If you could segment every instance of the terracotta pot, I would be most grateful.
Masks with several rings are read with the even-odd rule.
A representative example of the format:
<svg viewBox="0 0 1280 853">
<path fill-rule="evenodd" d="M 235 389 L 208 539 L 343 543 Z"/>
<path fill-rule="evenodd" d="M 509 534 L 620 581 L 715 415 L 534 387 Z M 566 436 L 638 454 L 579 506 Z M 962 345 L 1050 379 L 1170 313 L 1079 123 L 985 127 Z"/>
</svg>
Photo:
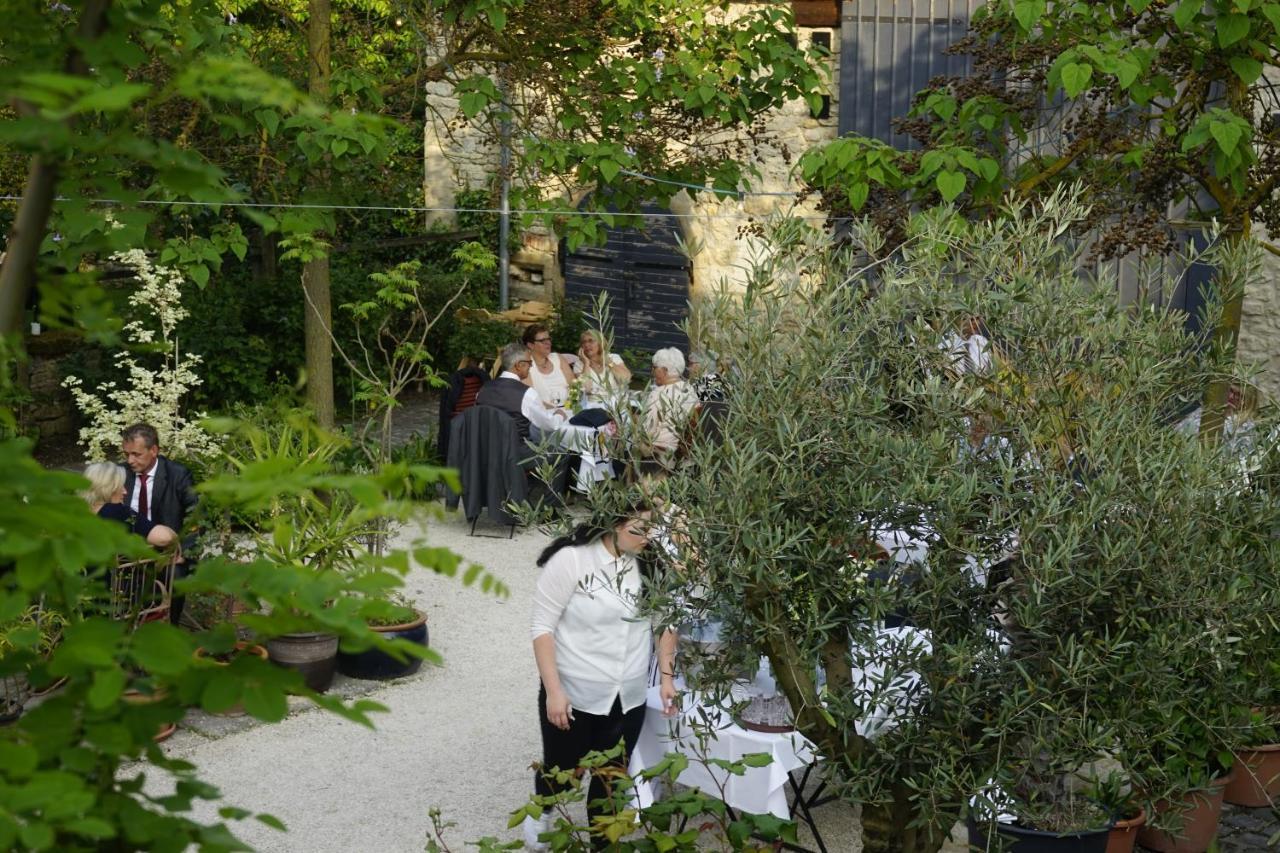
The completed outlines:
<svg viewBox="0 0 1280 853">
<path fill-rule="evenodd" d="M 1128 819 L 1117 820 L 1110 831 L 1106 848 L 1106 853 L 1132 853 L 1135 848 L 1140 828 L 1145 825 L 1146 819 L 1145 811 L 1140 810 L 1136 816 Z"/>
<path fill-rule="evenodd" d="M 278 665 L 298 671 L 303 675 L 306 686 L 317 692 L 325 692 L 332 684 L 339 641 L 336 635 L 314 632 L 285 635 L 268 640 L 267 645 L 270 660 Z"/>
<path fill-rule="evenodd" d="M 135 689 L 129 689 L 124 691 L 121 696 L 121 700 L 127 704 L 140 705 L 149 705 L 167 698 L 168 690 L 164 688 L 160 688 L 152 693 L 144 693 Z M 152 738 L 154 742 L 159 743 L 169 738 L 177 730 L 177 724 L 173 722 L 161 723 Z"/>
<path fill-rule="evenodd" d="M 1280 798 L 1280 743 L 1252 747 L 1235 752 L 1236 761 L 1234 777 L 1225 790 L 1225 800 L 1230 803 L 1250 807 L 1270 806 Z"/>
<path fill-rule="evenodd" d="M 1210 781 L 1209 789 L 1190 792 L 1179 801 L 1173 802 L 1162 800 L 1157 802 L 1154 809 L 1157 816 L 1167 812 L 1176 812 L 1182 816 L 1182 827 L 1170 831 L 1158 830 L 1150 826 L 1145 826 L 1139 830 L 1137 839 L 1139 844 L 1161 853 L 1205 853 L 1216 838 L 1223 802 L 1224 790 L 1234 776 L 1234 772 Z"/>
<path fill-rule="evenodd" d="M 348 677 L 370 680 L 382 680 L 398 678 L 414 674 L 420 669 L 422 662 L 421 658 L 411 658 L 401 661 L 378 649 L 369 649 L 363 652 L 353 653 L 339 652 L 337 656 L 337 670 Z M 388 639 L 402 639 L 426 647 L 428 642 L 427 616 L 415 609 L 416 618 L 409 622 L 385 626 L 370 626 L 372 630 L 384 635 Z"/>
<path fill-rule="evenodd" d="M 264 646 L 243 641 L 236 641 L 234 648 L 234 653 L 244 654 L 258 657 L 264 661 L 268 660 L 268 651 Z M 242 716 L 246 713 L 241 703 L 237 703 L 226 710 L 219 712 L 210 712 L 220 716 L 225 716 L 229 717 Z M 209 660 L 216 665 L 225 667 L 229 665 L 229 661 L 223 661 L 212 657 L 202 648 L 198 648 L 194 653 L 196 658 Z"/>
</svg>

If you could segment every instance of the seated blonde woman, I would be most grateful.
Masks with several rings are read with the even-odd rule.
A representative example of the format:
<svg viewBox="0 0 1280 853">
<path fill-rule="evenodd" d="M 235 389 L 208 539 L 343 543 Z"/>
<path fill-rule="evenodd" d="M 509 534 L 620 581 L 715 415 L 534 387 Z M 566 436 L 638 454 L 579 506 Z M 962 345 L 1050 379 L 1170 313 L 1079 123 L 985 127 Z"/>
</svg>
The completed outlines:
<svg viewBox="0 0 1280 853">
<path fill-rule="evenodd" d="M 83 474 L 90 482 L 90 488 L 80 494 L 99 517 L 124 523 L 131 531 L 145 538 L 150 545 L 159 548 L 168 548 L 177 543 L 177 533 L 167 526 L 139 518 L 123 503 L 125 495 L 124 485 L 125 473 L 121 466 L 107 462 L 97 462 L 87 466 Z"/>
<path fill-rule="evenodd" d="M 627 389 L 631 379 L 631 373 L 621 357 L 605 350 L 599 331 L 589 329 L 583 331 L 580 337 L 580 347 L 578 353 L 578 374 L 582 384 L 583 392 L 591 398 L 601 401 L 613 401 L 618 391 Z"/>
</svg>

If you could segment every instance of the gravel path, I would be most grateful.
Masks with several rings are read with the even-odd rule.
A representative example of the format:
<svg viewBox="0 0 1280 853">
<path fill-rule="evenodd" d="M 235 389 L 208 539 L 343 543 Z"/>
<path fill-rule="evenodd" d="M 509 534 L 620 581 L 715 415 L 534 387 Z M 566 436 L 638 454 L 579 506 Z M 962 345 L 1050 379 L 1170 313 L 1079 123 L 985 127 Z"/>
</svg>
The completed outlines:
<svg viewBox="0 0 1280 853">
<path fill-rule="evenodd" d="M 530 532 L 511 540 L 468 537 L 466 522 L 453 516 L 430 524 L 431 544 L 451 547 L 493 571 L 511 588 L 511 596 L 503 600 L 418 568 L 407 579 L 407 593 L 429 617 L 430 643 L 445 659 L 444 667 L 425 666 L 416 676 L 384 684 L 350 681 L 339 676 L 334 690 L 349 695 L 363 694 L 391 709 L 377 716 L 373 731 L 321 711 L 300 709 L 280 724 L 267 726 L 242 719 L 225 720 L 194 712 L 166 747 L 169 755 L 194 761 L 204 778 L 222 790 L 225 804 L 276 814 L 290 828 L 287 836 L 251 820 L 235 828 L 242 839 L 261 851 L 422 851 L 430 828 L 428 809 L 435 805 L 457 826 L 449 837 L 458 843 L 488 835 L 508 837 L 507 814 L 526 799 L 532 781 L 526 768 L 539 752 L 535 711 L 536 677 L 528 640 L 528 612 L 533 580 L 532 564 L 545 538 Z"/>
</svg>

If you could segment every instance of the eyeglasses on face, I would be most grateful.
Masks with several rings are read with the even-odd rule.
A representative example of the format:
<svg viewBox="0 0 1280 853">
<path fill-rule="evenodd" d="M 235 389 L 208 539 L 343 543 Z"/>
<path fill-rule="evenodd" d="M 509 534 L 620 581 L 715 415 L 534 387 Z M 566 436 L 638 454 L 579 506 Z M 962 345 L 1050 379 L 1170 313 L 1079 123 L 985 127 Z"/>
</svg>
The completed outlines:
<svg viewBox="0 0 1280 853">
<path fill-rule="evenodd" d="M 532 359 L 523 359 L 515 363 L 518 365 L 532 365 Z"/>
<path fill-rule="evenodd" d="M 547 343 L 551 341 L 551 339 L 548 335 L 547 337 L 538 337 L 534 339 L 534 343 Z"/>
</svg>

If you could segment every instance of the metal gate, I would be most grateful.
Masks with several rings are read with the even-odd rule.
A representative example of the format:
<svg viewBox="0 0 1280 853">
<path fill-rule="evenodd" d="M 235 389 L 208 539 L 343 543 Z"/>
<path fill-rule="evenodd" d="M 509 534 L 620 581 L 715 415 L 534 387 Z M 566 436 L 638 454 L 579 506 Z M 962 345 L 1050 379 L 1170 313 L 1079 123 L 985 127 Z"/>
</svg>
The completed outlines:
<svg viewBox="0 0 1280 853">
<path fill-rule="evenodd" d="M 841 15 L 841 48 L 839 82 L 839 134 L 853 133 L 879 139 L 901 149 L 918 147 L 914 140 L 892 131 L 892 119 L 906 117 L 913 97 L 936 75 L 957 76 L 969 73 L 969 57 L 944 55 L 944 50 L 967 35 L 971 13 L 985 1 L 981 0 L 843 0 Z"/>
<path fill-rule="evenodd" d="M 635 349 L 651 352 L 664 347 L 676 347 L 687 353 L 688 340 L 680 326 L 687 315 L 690 281 L 690 262 L 679 250 L 678 226 L 672 217 L 659 215 L 668 212 L 654 204 L 642 206 L 644 228 L 620 227 L 608 229 L 606 243 L 600 246 L 584 246 L 564 257 L 565 298 L 581 305 L 591 304 L 602 291 L 610 296 L 614 350 Z"/>
</svg>

